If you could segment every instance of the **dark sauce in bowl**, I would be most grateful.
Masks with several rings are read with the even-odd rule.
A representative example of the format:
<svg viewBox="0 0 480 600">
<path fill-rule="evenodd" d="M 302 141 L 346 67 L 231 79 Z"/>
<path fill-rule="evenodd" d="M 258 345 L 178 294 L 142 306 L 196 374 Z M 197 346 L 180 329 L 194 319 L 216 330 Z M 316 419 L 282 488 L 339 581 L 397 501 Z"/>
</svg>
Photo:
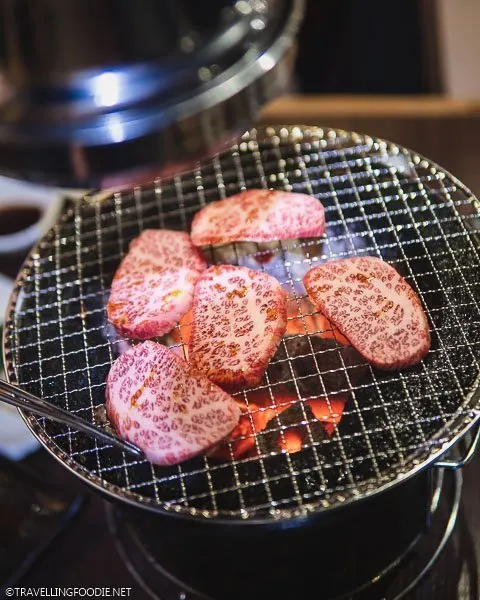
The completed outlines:
<svg viewBox="0 0 480 600">
<path fill-rule="evenodd" d="M 28 228 L 40 220 L 42 213 L 41 209 L 39 207 L 30 205 L 23 205 L 19 203 L 17 204 L 6 205 L 0 207 L 0 236 L 10 235 Z"/>
</svg>

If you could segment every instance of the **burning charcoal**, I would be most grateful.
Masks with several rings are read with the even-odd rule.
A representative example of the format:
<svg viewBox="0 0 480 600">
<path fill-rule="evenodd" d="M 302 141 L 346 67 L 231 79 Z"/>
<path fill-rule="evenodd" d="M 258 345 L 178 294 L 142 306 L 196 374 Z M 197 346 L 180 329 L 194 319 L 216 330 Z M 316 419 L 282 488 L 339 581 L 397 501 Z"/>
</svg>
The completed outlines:
<svg viewBox="0 0 480 600">
<path fill-rule="evenodd" d="M 257 437 L 258 449 L 263 454 L 267 454 L 279 451 L 283 445 L 282 442 L 282 435 L 279 429 L 280 425 L 287 428 L 284 433 L 286 433 L 296 426 L 295 432 L 300 436 L 301 444 L 310 445 L 312 440 L 319 441 L 326 437 L 324 426 L 316 419 L 312 410 L 308 405 L 299 402 L 285 410 L 276 418 L 271 419 L 263 433 Z M 306 419 L 310 423 L 307 425 L 302 425 Z M 311 433 L 311 439 L 309 433 L 309 429 Z"/>
<path fill-rule="evenodd" d="M 357 385 L 367 372 L 368 366 L 358 352 L 351 346 L 345 346 L 338 344 L 334 339 L 311 336 L 310 340 L 315 354 L 316 362 L 320 371 L 323 383 L 322 385 L 316 372 L 316 366 L 312 364 L 313 360 L 309 340 L 306 336 L 292 338 L 287 338 L 285 341 L 291 361 L 286 360 L 285 352 L 282 347 L 283 355 L 277 355 L 280 359 L 270 366 L 269 374 L 271 381 L 286 382 L 287 387 L 291 390 L 295 390 L 295 384 L 292 380 L 291 363 L 300 393 L 303 396 L 323 394 L 330 395 L 345 391 Z"/>
</svg>

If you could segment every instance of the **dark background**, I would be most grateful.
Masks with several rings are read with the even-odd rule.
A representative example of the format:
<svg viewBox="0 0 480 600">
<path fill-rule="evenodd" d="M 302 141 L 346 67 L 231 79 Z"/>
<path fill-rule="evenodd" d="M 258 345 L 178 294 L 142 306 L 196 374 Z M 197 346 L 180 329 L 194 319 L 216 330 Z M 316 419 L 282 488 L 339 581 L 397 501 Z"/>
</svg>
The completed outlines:
<svg viewBox="0 0 480 600">
<path fill-rule="evenodd" d="M 436 42 L 433 36 L 435 20 L 434 11 L 429 2 L 420 2 L 416 0 L 404 0 L 394 3 L 377 0 L 336 0 L 329 2 L 321 0 L 308 0 L 305 19 L 299 37 L 299 51 L 297 65 L 297 84 L 299 93 L 420 94 L 440 91 L 440 86 L 435 80 L 433 57 Z"/>
</svg>

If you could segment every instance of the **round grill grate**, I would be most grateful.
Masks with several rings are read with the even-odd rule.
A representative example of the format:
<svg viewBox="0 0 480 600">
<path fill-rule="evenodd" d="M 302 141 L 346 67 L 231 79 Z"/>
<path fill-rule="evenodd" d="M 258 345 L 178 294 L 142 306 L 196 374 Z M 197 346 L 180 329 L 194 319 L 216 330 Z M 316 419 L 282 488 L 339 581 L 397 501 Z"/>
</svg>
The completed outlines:
<svg viewBox="0 0 480 600">
<path fill-rule="evenodd" d="M 314 194 L 326 206 L 327 234 L 323 240 L 295 240 L 265 244 L 241 243 L 206 250 L 209 263 L 231 263 L 264 270 L 278 278 L 296 305 L 297 333 L 284 339 L 259 388 L 275 403 L 281 401 L 283 389 L 296 395 L 304 449 L 293 454 L 266 444 L 266 437 L 274 432 L 283 439 L 291 425 L 278 416 L 267 432 L 254 433 L 257 456 L 226 460 L 202 456 L 170 468 L 153 467 L 77 433 L 28 415 L 28 425 L 51 452 L 81 477 L 113 495 L 143 507 L 193 516 L 251 519 L 288 518 L 330 508 L 376 492 L 404 479 L 435 459 L 480 417 L 478 386 L 480 350 L 480 259 L 478 202 L 460 182 L 433 163 L 405 149 L 371 137 L 331 129 L 270 127 L 246 133 L 231 150 L 170 180 L 156 182 L 149 188 L 120 192 L 103 201 L 86 201 L 70 211 L 33 251 L 20 274 L 5 330 L 6 360 L 9 380 L 89 420 L 98 419 L 110 364 L 126 345 L 106 323 L 105 307 L 112 277 L 131 240 L 145 228 L 189 229 L 193 216 L 204 204 L 247 188 L 270 187 Z M 348 362 L 339 343 L 320 344 L 307 325 L 309 314 L 301 281 L 306 270 L 326 260 L 356 255 L 378 255 L 396 268 L 419 293 L 430 323 L 433 347 L 424 361 L 414 368 L 390 373 L 378 371 L 361 362 Z M 305 405 L 310 397 L 339 398 L 347 399 L 341 421 L 332 435 L 318 435 L 318 424 Z M 177 327 L 177 344 L 182 346 L 182 331 Z"/>
</svg>

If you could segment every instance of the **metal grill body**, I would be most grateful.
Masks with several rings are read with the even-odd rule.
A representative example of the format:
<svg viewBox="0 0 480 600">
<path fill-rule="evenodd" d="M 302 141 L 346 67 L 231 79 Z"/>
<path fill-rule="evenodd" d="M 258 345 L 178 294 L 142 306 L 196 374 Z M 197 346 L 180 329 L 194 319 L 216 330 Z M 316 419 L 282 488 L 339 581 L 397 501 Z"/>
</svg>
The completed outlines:
<svg viewBox="0 0 480 600">
<path fill-rule="evenodd" d="M 261 432 L 254 434 L 258 456 L 227 461 L 201 456 L 173 467 L 161 468 L 131 458 L 82 435 L 32 416 L 25 416 L 30 427 L 48 449 L 78 475 L 112 495 L 145 508 L 189 516 L 254 522 L 291 518 L 343 505 L 390 487 L 431 463 L 472 426 L 480 416 L 478 385 L 480 350 L 480 259 L 478 202 L 460 182 L 436 165 L 410 151 L 379 139 L 331 129 L 271 127 L 247 132 L 231 150 L 169 181 L 156 181 L 153 187 L 118 193 L 106 200 L 81 203 L 63 218 L 32 253 L 21 272 L 5 331 L 6 358 L 9 378 L 30 391 L 91 421 L 98 420 L 104 403 L 105 381 L 112 362 L 130 343 L 118 337 L 107 323 L 105 309 L 112 277 L 131 240 L 146 228 L 167 228 L 188 231 L 194 214 L 205 204 L 249 188 L 274 188 L 316 195 L 326 208 L 327 236 L 313 240 L 291 240 L 266 244 L 240 243 L 204 250 L 210 264 L 228 263 L 262 269 L 276 277 L 297 304 L 300 324 L 306 317 L 302 278 L 308 269 L 330 259 L 368 255 L 380 257 L 396 268 L 420 295 L 431 329 L 432 349 L 418 366 L 394 372 L 381 372 L 364 363 L 361 379 L 344 360 L 339 346 L 318 349 L 310 330 L 283 339 L 259 387 L 275 402 L 284 386 L 295 392 L 303 412 L 304 444 L 301 452 L 265 451 Z M 318 438 L 305 403 L 310 397 L 328 397 L 331 376 L 340 375 L 337 392 L 349 397 L 340 423 L 331 437 Z M 281 437 L 288 427 L 278 420 L 277 430 Z M 172 344 L 171 336 L 158 341 Z"/>
</svg>

